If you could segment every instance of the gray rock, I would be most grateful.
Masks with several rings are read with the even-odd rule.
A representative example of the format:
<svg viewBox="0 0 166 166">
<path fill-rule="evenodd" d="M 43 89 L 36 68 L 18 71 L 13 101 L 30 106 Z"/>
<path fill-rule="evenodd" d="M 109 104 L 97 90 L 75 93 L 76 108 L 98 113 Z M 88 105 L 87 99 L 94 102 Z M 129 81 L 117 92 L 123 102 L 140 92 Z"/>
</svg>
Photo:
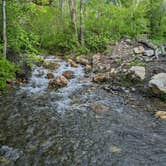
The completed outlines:
<svg viewBox="0 0 166 166">
<path fill-rule="evenodd" d="M 152 92 L 153 93 L 157 95 L 160 95 L 164 93 L 165 95 L 166 93 L 166 73 L 160 73 L 155 75 L 154 75 L 150 81 L 149 82 L 149 87 Z"/>
<path fill-rule="evenodd" d="M 135 66 L 131 67 L 129 71 L 129 75 L 131 76 L 131 79 L 136 80 L 138 80 L 143 81 L 145 78 L 145 67 L 139 66 Z"/>
<path fill-rule="evenodd" d="M 148 56 L 149 57 L 154 56 L 154 50 L 145 50 L 144 52 L 144 56 Z"/>
</svg>

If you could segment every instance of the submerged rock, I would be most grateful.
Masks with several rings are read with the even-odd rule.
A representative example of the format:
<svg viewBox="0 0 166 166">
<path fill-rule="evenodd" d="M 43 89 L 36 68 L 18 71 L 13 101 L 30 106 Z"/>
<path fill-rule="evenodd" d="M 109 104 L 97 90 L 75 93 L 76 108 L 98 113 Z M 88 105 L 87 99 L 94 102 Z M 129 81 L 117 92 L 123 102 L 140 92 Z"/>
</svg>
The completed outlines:
<svg viewBox="0 0 166 166">
<path fill-rule="evenodd" d="M 143 81 L 145 78 L 145 67 L 139 66 L 134 66 L 130 68 L 129 73 L 129 77 L 130 75 L 132 80 L 136 80 Z"/>
<path fill-rule="evenodd" d="M 155 117 L 165 120 L 166 120 L 166 111 L 157 111 L 155 115 Z"/>
<path fill-rule="evenodd" d="M 122 149 L 116 146 L 112 146 L 110 149 L 111 152 L 114 153 L 119 153 L 123 150 Z"/>
<path fill-rule="evenodd" d="M 62 74 L 65 78 L 70 79 L 74 77 L 74 72 L 72 71 L 66 71 Z"/>
<path fill-rule="evenodd" d="M 47 73 L 47 78 L 49 79 L 53 79 L 54 77 L 53 73 Z"/>
<path fill-rule="evenodd" d="M 149 82 L 149 87 L 152 93 L 156 94 L 157 95 L 166 94 L 166 73 L 161 73 L 154 75 L 150 81 Z"/>
<path fill-rule="evenodd" d="M 98 114 L 100 114 L 105 113 L 109 111 L 109 108 L 106 106 L 102 104 L 98 103 L 94 103 L 90 105 L 91 110 Z"/>
<path fill-rule="evenodd" d="M 60 88 L 67 86 L 68 82 L 68 81 L 65 77 L 61 75 L 62 76 L 58 76 L 54 78 L 54 79 L 50 81 L 48 87 L 49 89 Z"/>
</svg>

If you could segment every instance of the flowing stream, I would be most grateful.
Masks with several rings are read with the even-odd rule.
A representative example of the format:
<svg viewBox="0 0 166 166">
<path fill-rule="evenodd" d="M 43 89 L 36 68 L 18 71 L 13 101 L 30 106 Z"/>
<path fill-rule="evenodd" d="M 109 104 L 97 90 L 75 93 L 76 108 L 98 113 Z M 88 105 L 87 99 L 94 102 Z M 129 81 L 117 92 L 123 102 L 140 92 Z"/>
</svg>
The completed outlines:
<svg viewBox="0 0 166 166">
<path fill-rule="evenodd" d="M 5 166 L 166 166 L 166 121 L 162 121 L 155 118 L 153 113 L 145 111 L 148 107 L 156 108 L 150 102 L 146 101 L 144 97 L 130 94 L 115 94 L 107 92 L 98 85 L 91 82 L 89 78 L 90 74 L 86 75 L 81 65 L 76 68 L 72 68 L 68 63 L 61 59 L 50 56 L 44 60 L 55 62 L 60 64 L 60 68 L 52 72 L 55 76 L 59 76 L 65 71 L 69 70 L 74 72 L 74 78 L 71 79 L 66 87 L 56 90 L 48 89 L 48 85 L 49 81 L 46 76 L 49 70 L 43 67 L 34 67 L 29 83 L 21 86 L 19 89 L 14 90 L 8 95 L 0 97 L 0 165 Z"/>
</svg>

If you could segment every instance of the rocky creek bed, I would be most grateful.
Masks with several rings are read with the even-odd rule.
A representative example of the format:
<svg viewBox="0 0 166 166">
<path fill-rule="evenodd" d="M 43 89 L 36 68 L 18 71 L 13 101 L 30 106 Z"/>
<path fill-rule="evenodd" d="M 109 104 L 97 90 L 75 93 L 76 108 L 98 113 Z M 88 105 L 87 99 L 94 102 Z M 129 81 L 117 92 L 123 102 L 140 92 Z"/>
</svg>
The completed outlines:
<svg viewBox="0 0 166 166">
<path fill-rule="evenodd" d="M 77 59 L 82 65 L 76 63 L 70 59 L 67 62 L 62 59 L 51 56 L 45 57 L 45 64 L 37 66 L 33 69 L 31 77 L 28 84 L 24 84 L 11 90 L 9 94 L 0 97 L 0 165 L 5 166 L 144 166 L 165 166 L 166 160 L 166 120 L 161 120 L 154 115 L 158 111 L 166 111 L 166 103 L 157 98 L 150 98 L 143 92 L 139 90 L 134 86 L 131 88 L 122 87 L 113 85 L 109 82 L 105 81 L 105 77 L 95 77 L 93 72 L 85 72 L 83 66 L 86 65 L 85 70 L 91 70 L 87 60 L 83 60 Z M 55 68 L 48 68 L 50 61 L 60 65 Z M 72 71 L 64 74 L 68 78 L 66 83 L 63 77 L 59 78 L 65 71 Z M 99 69 L 106 67 L 102 65 L 98 65 Z M 104 83 L 98 85 L 98 81 L 104 81 Z M 58 81 L 52 81 L 54 78 L 58 78 Z M 116 73 L 113 69 L 110 74 Z M 92 83 L 92 80 L 97 83 Z"/>
</svg>

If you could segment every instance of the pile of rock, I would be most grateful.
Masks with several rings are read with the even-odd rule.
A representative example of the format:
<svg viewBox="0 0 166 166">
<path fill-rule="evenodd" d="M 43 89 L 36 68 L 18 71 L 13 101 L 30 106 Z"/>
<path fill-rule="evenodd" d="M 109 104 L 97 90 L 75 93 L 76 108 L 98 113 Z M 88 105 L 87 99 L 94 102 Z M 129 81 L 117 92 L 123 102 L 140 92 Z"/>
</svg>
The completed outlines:
<svg viewBox="0 0 166 166">
<path fill-rule="evenodd" d="M 105 72 L 110 70 L 111 68 L 111 66 L 109 62 L 106 57 L 102 57 L 104 56 L 99 53 L 94 55 L 93 54 L 92 61 L 92 65 L 93 71 L 94 73 L 101 72 Z"/>
</svg>

